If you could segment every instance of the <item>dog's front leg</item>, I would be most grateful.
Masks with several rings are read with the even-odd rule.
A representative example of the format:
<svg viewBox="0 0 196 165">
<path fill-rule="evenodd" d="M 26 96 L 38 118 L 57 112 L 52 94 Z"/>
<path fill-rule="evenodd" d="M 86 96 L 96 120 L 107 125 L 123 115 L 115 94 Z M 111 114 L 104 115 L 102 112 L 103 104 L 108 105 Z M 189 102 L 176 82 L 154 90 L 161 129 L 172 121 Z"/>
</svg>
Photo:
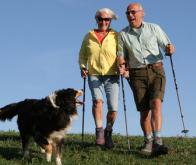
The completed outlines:
<svg viewBox="0 0 196 165">
<path fill-rule="evenodd" d="M 43 148 L 44 148 L 46 154 L 46 158 L 47 162 L 51 162 L 52 155 L 52 151 L 53 149 L 52 144 L 48 143 L 50 144 L 44 146 Z"/>
<path fill-rule="evenodd" d="M 62 165 L 61 158 L 62 147 L 64 143 L 64 139 L 62 139 L 58 141 L 56 145 L 56 151 L 55 149 L 56 155 L 56 165 Z"/>
</svg>

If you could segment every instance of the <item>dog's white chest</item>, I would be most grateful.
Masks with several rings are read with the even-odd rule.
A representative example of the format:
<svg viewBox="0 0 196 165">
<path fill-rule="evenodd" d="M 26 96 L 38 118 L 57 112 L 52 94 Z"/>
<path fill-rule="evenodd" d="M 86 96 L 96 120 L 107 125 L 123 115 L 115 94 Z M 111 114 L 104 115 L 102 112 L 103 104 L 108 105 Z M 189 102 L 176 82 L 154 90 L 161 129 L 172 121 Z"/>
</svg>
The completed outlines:
<svg viewBox="0 0 196 165">
<path fill-rule="evenodd" d="M 49 138 L 52 139 L 60 139 L 64 138 L 66 129 L 65 129 L 58 131 L 54 131 L 54 132 L 50 134 Z"/>
</svg>

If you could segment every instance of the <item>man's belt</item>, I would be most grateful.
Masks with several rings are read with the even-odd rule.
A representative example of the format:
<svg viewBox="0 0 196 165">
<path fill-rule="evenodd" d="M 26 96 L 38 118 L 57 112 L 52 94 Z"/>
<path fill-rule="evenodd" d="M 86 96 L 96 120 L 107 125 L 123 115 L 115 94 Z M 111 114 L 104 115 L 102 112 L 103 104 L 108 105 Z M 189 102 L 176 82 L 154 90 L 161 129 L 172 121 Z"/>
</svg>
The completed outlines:
<svg viewBox="0 0 196 165">
<path fill-rule="evenodd" d="M 143 70 L 152 69 L 154 68 L 157 69 L 155 68 L 160 69 L 163 67 L 163 63 L 162 62 L 158 62 L 160 63 L 149 64 L 144 67 L 138 68 L 129 68 L 129 71 L 139 70 Z"/>
</svg>

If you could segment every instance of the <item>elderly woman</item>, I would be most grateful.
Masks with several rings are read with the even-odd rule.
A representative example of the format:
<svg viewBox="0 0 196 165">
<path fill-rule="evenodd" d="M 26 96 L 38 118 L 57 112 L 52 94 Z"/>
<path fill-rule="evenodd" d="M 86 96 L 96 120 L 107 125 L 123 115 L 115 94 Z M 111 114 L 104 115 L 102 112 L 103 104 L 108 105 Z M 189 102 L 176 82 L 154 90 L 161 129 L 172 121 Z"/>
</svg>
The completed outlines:
<svg viewBox="0 0 196 165">
<path fill-rule="evenodd" d="M 92 97 L 92 113 L 94 118 L 96 129 L 95 128 L 96 136 L 96 145 L 104 145 L 108 148 L 112 148 L 114 145 L 112 139 L 112 129 L 114 122 L 116 118 L 118 107 L 119 83 L 119 78 L 117 64 L 117 32 L 110 28 L 111 21 L 117 19 L 117 15 L 110 9 L 106 8 L 102 8 L 97 11 L 95 15 L 95 19 L 97 24 L 97 28 L 89 31 L 86 35 L 83 40 L 79 56 L 79 63 L 81 71 L 81 75 L 83 78 L 88 76 L 88 82 Z M 104 94 L 106 95 L 108 112 L 107 113 L 107 118 L 106 127 L 107 128 L 103 129 L 103 121 L 102 116 L 103 112 Z"/>
</svg>

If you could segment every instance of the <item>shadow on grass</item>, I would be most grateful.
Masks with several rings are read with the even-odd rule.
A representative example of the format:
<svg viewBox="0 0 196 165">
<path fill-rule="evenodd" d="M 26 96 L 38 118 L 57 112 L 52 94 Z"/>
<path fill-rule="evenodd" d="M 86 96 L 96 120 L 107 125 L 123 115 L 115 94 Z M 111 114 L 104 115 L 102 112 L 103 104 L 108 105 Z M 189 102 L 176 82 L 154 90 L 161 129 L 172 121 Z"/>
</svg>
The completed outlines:
<svg viewBox="0 0 196 165">
<path fill-rule="evenodd" d="M 41 155 L 38 151 L 31 149 L 31 145 L 29 145 L 30 153 L 30 157 L 26 159 L 23 159 L 22 148 L 21 138 L 20 138 L 19 134 L 17 135 L 11 134 L 13 133 L 8 134 L 4 133 L 0 133 L 0 142 L 2 145 L 0 147 L 0 156 L 7 160 L 16 160 L 26 164 L 27 163 L 31 163 L 31 160 L 35 157 L 39 159 L 41 159 Z M 7 144 L 5 143 L 10 143 L 7 141 L 13 142 L 11 141 L 15 141 L 18 145 L 19 143 L 18 147 L 15 147 Z M 5 144 L 7 145 L 4 145 Z"/>
<path fill-rule="evenodd" d="M 75 150 L 87 152 L 97 152 L 102 151 L 107 152 L 111 152 L 116 155 L 132 155 L 137 159 L 144 159 L 148 160 L 158 156 L 146 155 L 145 155 L 141 153 L 139 148 L 137 147 L 135 143 L 134 142 L 131 146 L 130 152 L 128 149 L 128 146 L 119 142 L 117 143 L 115 143 L 115 147 L 112 149 L 107 149 L 107 148 L 103 146 L 99 146 L 95 145 L 94 140 L 94 139 L 86 141 L 84 140 L 83 142 L 80 140 L 72 138 L 68 138 L 67 140 L 65 137 L 65 143 L 63 148 L 63 152 L 66 150 L 73 151 L 77 151 Z M 20 145 L 20 147 L 8 147 L 0 146 L 0 155 L 7 160 L 15 159 L 17 160 L 21 160 L 22 158 L 21 143 L 20 136 L 18 135 L 9 135 L 5 134 L 0 136 L 0 141 L 8 141 L 6 140 L 17 141 Z M 30 161 L 35 158 L 39 160 L 41 160 L 43 157 L 41 153 L 37 150 L 38 151 L 32 150 L 30 146 L 29 148 L 31 149 L 30 152 Z"/>
<path fill-rule="evenodd" d="M 135 156 L 133 157 L 137 159 L 150 160 L 155 159 L 161 155 L 167 155 L 163 153 L 153 154 L 145 154 L 140 151 L 141 149 L 141 145 L 140 147 L 136 144 L 132 144 L 129 152 L 128 146 L 120 144 L 121 143 L 117 143 L 113 144 L 116 146 L 112 149 L 109 149 L 104 146 L 99 146 L 95 145 L 94 141 L 90 142 L 85 142 L 87 141 L 82 142 L 81 140 L 74 140 L 72 139 L 65 142 L 65 149 L 66 147 L 70 150 L 72 150 L 74 151 L 75 149 L 89 152 L 90 151 L 98 151 L 96 152 L 102 151 L 107 152 L 111 152 L 116 155 L 125 155 L 129 156 L 130 155 Z"/>
<path fill-rule="evenodd" d="M 141 153 L 139 147 L 136 148 L 135 145 L 133 148 L 132 146 L 129 152 L 128 148 L 125 148 L 125 147 L 118 144 L 113 149 L 109 149 L 104 146 L 98 146 L 94 143 L 93 142 L 89 142 L 83 141 L 85 142 L 73 140 L 68 140 L 70 141 L 66 141 L 64 145 L 65 149 L 66 147 L 70 149 L 68 150 L 73 150 L 73 151 L 77 149 L 78 150 L 88 151 L 91 150 L 95 150 L 100 151 L 98 150 L 112 152 L 117 155 L 132 155 L 136 158 L 141 159 L 152 159 L 160 155 L 148 155 Z"/>
<path fill-rule="evenodd" d="M 6 144 L 4 147 L 4 144 L 8 141 L 17 141 L 17 143 L 20 143 L 21 139 L 20 141 L 20 136 L 11 134 L 7 134 L 3 132 L 4 133 L 0 133 L 0 143 L 2 143 L 2 145 L 0 147 L 0 155 L 4 158 L 8 160 L 10 160 L 14 158 L 15 159 L 21 159 L 21 149 L 16 147 L 10 147 L 9 145 L 9 148 Z"/>
<path fill-rule="evenodd" d="M 93 143 L 84 141 L 85 142 L 73 140 L 66 140 L 64 144 L 64 147 L 69 147 L 69 149 L 73 149 L 73 150 L 77 148 L 78 149 L 86 149 L 94 147 L 99 147 L 97 146 Z M 98 146 L 101 148 L 103 147 Z"/>
<path fill-rule="evenodd" d="M 16 159 L 20 160 L 22 158 L 21 153 L 21 149 L 12 147 L 0 147 L 0 155 L 7 160 Z"/>
<path fill-rule="evenodd" d="M 0 147 L 0 153 L 1 157 L 2 157 L 8 161 L 10 160 L 14 160 L 20 162 L 21 164 L 25 164 L 25 165 L 30 163 L 30 164 L 34 162 L 36 160 L 37 162 L 41 162 L 43 159 L 43 155 L 39 152 L 34 150 L 30 150 L 30 154 L 28 158 L 23 158 L 22 151 L 22 149 L 21 148 L 11 147 Z"/>
</svg>

